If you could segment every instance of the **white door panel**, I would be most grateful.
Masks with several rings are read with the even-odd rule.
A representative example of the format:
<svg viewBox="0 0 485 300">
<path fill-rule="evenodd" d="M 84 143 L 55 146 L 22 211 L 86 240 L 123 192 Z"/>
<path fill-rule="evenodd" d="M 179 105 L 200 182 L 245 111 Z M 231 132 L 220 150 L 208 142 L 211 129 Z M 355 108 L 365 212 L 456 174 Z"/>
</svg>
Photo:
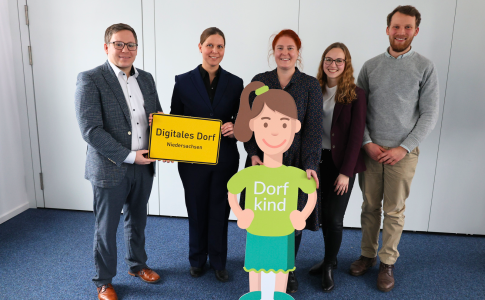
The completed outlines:
<svg viewBox="0 0 485 300">
<path fill-rule="evenodd" d="M 33 72 L 42 168 L 44 179 L 44 187 L 45 207 L 52 208 L 83 210 L 92 210 L 92 189 L 90 183 L 84 179 L 84 169 L 86 153 L 86 144 L 82 139 L 75 115 L 74 98 L 77 74 L 105 63 L 107 57 L 103 49 L 104 33 L 107 27 L 115 23 L 127 23 L 137 31 L 140 46 L 142 43 L 142 20 L 141 1 L 93 1 L 29 0 L 30 28 L 30 37 L 33 55 Z M 143 50 L 141 46 L 134 66 L 143 68 Z"/>
<path fill-rule="evenodd" d="M 476 38 L 477 30 L 485 27 L 485 20 L 482 15 L 485 10 L 485 2 L 479 1 L 458 1 L 452 51 L 451 55 L 446 102 L 443 114 L 443 121 L 434 193 L 431 211 L 429 231 L 440 232 L 478 234 L 485 234 L 485 220 L 483 216 L 485 211 L 485 186 L 481 177 L 485 163 L 483 152 L 485 145 L 485 136 L 483 132 L 485 125 L 485 103 L 483 99 L 483 84 L 485 77 L 483 70 L 485 63 L 483 52 L 485 41 L 480 38 Z"/>
</svg>

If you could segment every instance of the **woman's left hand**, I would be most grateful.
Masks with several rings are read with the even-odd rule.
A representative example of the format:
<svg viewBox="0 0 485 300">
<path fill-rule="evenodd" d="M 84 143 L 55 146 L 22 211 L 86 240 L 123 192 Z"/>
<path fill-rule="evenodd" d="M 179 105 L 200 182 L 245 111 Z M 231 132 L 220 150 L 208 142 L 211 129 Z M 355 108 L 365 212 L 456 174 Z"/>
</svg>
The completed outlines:
<svg viewBox="0 0 485 300">
<path fill-rule="evenodd" d="M 234 124 L 231 122 L 227 122 L 221 126 L 221 132 L 223 135 L 224 136 L 232 138 L 234 138 L 234 131 L 233 133 L 234 128 Z"/>
<path fill-rule="evenodd" d="M 313 177 L 315 179 L 316 185 L 317 190 L 319 187 L 319 182 L 318 177 L 316 171 L 309 169 L 306 170 L 307 176 L 307 177 L 309 180 Z"/>
<path fill-rule="evenodd" d="M 349 177 L 343 174 L 339 174 L 334 184 L 336 186 L 334 190 L 336 193 L 337 191 L 337 195 L 343 195 L 343 194 L 348 192 L 348 189 Z"/>
</svg>

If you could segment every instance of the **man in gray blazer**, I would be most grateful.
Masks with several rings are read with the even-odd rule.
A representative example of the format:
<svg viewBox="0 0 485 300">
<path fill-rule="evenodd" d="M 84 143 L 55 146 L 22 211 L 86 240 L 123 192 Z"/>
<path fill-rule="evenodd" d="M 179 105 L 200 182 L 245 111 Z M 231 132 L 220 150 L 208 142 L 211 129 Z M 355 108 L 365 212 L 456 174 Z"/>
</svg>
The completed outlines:
<svg viewBox="0 0 485 300">
<path fill-rule="evenodd" d="M 85 176 L 92 184 L 94 196 L 93 207 L 95 218 L 94 255 L 96 275 L 93 279 L 97 287 L 98 299 L 118 299 L 111 282 L 116 273 L 117 263 L 116 232 L 120 219 L 120 213 L 123 208 L 125 245 L 127 249 L 125 259 L 130 269 L 128 273 L 150 283 L 159 282 L 160 276 L 146 266 L 147 256 L 145 250 L 145 230 L 147 218 L 147 204 L 152 187 L 155 164 L 153 160 L 144 157 L 147 153 L 149 131 L 148 122 L 148 115 L 162 110 L 159 102 L 155 83 L 150 73 L 134 68 L 133 63 L 137 54 L 137 37 L 133 28 L 125 24 L 114 24 L 106 29 L 104 49 L 109 59 L 102 65 L 79 74 L 77 80 L 75 98 L 76 115 L 83 138 L 88 143 Z"/>
</svg>

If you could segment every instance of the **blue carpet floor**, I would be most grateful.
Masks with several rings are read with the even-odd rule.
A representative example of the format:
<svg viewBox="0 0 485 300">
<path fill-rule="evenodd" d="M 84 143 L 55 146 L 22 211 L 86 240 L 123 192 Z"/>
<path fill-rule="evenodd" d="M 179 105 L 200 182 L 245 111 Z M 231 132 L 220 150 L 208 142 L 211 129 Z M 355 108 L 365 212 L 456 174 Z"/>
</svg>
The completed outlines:
<svg viewBox="0 0 485 300">
<path fill-rule="evenodd" d="M 339 265 L 335 273 L 336 289 L 329 294 L 321 291 L 319 278 L 308 275 L 308 269 L 323 257 L 323 240 L 320 232 L 305 231 L 297 261 L 296 273 L 300 283 L 300 289 L 292 296 L 296 299 L 485 299 L 485 236 L 463 236 L 404 232 L 399 247 L 401 255 L 395 269 L 396 287 L 390 293 L 382 293 L 376 289 L 377 267 L 360 277 L 354 277 L 348 274 L 349 265 L 360 255 L 360 229 L 345 229 L 339 259 Z M 0 225 L 0 299 L 97 299 L 95 287 L 91 280 L 94 273 L 92 250 L 94 218 L 92 213 L 60 210 L 31 209 Z M 235 222 L 229 222 L 229 248 L 227 268 L 231 275 L 229 283 L 219 283 L 208 268 L 204 276 L 194 279 L 189 276 L 188 249 L 188 220 L 183 218 L 149 217 L 146 233 L 147 243 L 148 265 L 160 274 L 163 279 L 158 284 L 150 285 L 128 275 L 126 265 L 123 260 L 125 251 L 121 225 L 118 231 L 118 275 L 114 278 L 113 283 L 120 299 L 237 299 L 248 291 L 248 275 L 243 269 L 245 241 L 245 231 L 238 228 Z"/>
</svg>

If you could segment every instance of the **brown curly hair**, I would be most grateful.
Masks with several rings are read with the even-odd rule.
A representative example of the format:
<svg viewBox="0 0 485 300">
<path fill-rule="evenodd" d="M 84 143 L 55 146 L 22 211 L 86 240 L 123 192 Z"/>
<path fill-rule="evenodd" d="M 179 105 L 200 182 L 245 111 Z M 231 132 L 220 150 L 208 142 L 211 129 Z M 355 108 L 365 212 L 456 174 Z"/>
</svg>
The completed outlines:
<svg viewBox="0 0 485 300">
<path fill-rule="evenodd" d="M 317 78 L 324 93 L 327 82 L 327 76 L 324 71 L 323 68 L 324 59 L 329 51 L 334 48 L 338 48 L 342 49 L 345 55 L 345 67 L 343 72 L 339 79 L 336 93 L 335 98 L 335 102 L 343 104 L 349 104 L 357 98 L 355 81 L 353 74 L 354 71 L 352 66 L 350 53 L 347 47 L 342 43 L 336 42 L 327 47 L 327 49 L 323 52 L 318 70 Z"/>
</svg>

